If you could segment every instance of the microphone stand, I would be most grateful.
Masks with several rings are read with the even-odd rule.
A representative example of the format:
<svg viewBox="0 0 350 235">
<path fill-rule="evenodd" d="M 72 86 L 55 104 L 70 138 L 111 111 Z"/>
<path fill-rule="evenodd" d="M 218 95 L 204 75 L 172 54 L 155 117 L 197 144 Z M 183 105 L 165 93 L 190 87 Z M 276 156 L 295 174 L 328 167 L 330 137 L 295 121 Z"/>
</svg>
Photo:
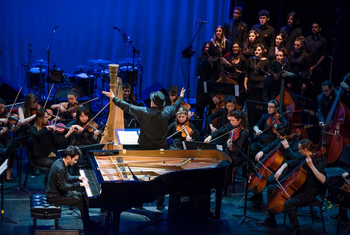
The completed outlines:
<svg viewBox="0 0 350 235">
<path fill-rule="evenodd" d="M 193 49 L 192 44 L 195 38 L 199 32 L 201 28 L 205 22 L 200 22 L 200 25 L 197 31 L 193 37 L 191 41 L 189 46 L 185 49 L 182 52 L 183 57 L 189 59 L 188 62 L 187 80 L 187 87 L 186 87 L 188 91 L 187 94 L 187 102 L 189 103 L 190 87 L 190 58 L 195 54 L 195 50 Z"/>
<path fill-rule="evenodd" d="M 54 34 L 56 30 L 58 27 L 59 26 L 55 26 L 52 32 L 49 44 L 47 50 L 47 60 L 48 64 L 47 69 L 47 82 L 48 84 L 51 80 L 50 62 L 50 53 L 51 45 L 53 40 Z M 49 89 L 49 85 L 47 88 Z M 49 93 L 49 90 L 48 91 Z"/>
<path fill-rule="evenodd" d="M 136 54 L 141 59 L 140 50 L 138 50 L 132 45 L 133 41 L 129 39 L 132 37 L 126 35 L 126 34 L 123 30 L 116 27 L 113 27 L 113 28 L 118 30 L 122 35 L 124 39 L 124 42 L 130 45 L 133 50 L 133 55 L 132 72 L 132 76 L 133 88 L 134 90 L 135 80 L 135 72 L 134 74 L 135 68 L 135 58 Z M 140 79 L 139 96 L 141 100 L 141 96 L 142 80 L 142 70 L 140 73 Z M 142 69 L 142 66 L 141 67 Z"/>
</svg>

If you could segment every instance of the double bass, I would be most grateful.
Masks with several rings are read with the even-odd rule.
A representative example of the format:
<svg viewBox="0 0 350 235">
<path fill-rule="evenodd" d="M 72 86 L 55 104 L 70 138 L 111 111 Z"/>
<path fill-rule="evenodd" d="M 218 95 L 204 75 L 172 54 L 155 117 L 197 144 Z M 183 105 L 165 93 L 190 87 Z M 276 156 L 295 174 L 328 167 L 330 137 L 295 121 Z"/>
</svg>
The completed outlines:
<svg viewBox="0 0 350 235">
<path fill-rule="evenodd" d="M 335 99 L 331 109 L 328 114 L 327 118 L 322 131 L 321 145 L 332 151 L 328 151 L 325 155 L 327 163 L 332 163 L 336 161 L 339 157 L 343 149 L 344 145 L 350 144 L 349 134 L 350 128 L 350 110 L 346 106 L 340 99 L 341 96 L 344 91 L 342 87 L 340 87 L 339 91 Z M 350 73 L 344 77 L 343 82 L 350 76 Z"/>
<path fill-rule="evenodd" d="M 275 98 L 280 104 L 279 108 L 279 112 L 282 113 L 285 111 L 290 110 L 290 114 L 286 117 L 290 120 L 291 126 L 291 132 L 295 132 L 298 128 L 301 132 L 301 139 L 307 139 L 308 135 L 304 126 L 301 122 L 301 116 L 302 110 L 296 107 L 296 105 L 290 93 L 291 93 L 289 89 L 285 88 L 285 82 L 283 77 L 280 77 L 281 81 L 280 94 Z"/>
</svg>

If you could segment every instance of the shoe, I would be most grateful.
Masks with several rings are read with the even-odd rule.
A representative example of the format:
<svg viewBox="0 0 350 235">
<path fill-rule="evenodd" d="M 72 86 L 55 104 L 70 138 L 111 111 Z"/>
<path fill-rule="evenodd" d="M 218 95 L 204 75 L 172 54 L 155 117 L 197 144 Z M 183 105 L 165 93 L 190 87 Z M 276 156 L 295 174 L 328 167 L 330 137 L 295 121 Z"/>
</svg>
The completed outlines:
<svg viewBox="0 0 350 235">
<path fill-rule="evenodd" d="M 302 233 L 302 231 L 299 226 L 298 228 L 294 229 L 292 233 L 292 235 L 301 235 Z"/>
<path fill-rule="evenodd" d="M 263 197 L 262 193 L 257 193 L 259 194 L 255 194 L 247 199 L 248 201 L 259 202 L 263 202 Z"/>
<path fill-rule="evenodd" d="M 156 210 L 161 210 L 165 208 L 165 203 L 163 203 L 163 204 L 156 207 L 158 209 Z"/>
<path fill-rule="evenodd" d="M 13 182 L 12 178 L 8 179 L 6 179 L 6 182 L 11 183 Z"/>
<path fill-rule="evenodd" d="M 276 220 L 271 218 L 267 218 L 263 221 L 261 221 L 257 222 L 257 225 L 260 226 L 270 227 L 275 228 L 277 227 L 276 222 Z"/>
</svg>

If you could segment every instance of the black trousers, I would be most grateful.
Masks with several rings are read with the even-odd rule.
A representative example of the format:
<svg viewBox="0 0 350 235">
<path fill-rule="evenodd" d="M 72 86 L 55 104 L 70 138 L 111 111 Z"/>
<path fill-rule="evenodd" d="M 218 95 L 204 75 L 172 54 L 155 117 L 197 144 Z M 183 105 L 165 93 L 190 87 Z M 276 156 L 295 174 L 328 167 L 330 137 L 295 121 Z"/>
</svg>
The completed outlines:
<svg viewBox="0 0 350 235">
<path fill-rule="evenodd" d="M 294 196 L 288 200 L 285 201 L 284 206 L 284 210 L 287 214 L 289 218 L 290 222 L 290 223 L 294 228 L 298 228 L 299 224 L 296 211 L 295 212 L 295 207 L 301 207 L 310 203 L 316 200 L 316 196 L 310 194 L 306 192 L 301 192 Z M 275 185 L 269 185 L 267 188 L 267 193 L 268 199 L 271 195 L 273 190 L 277 188 L 277 186 Z M 275 217 L 274 216 L 271 212 L 270 215 L 271 216 Z"/>
<path fill-rule="evenodd" d="M 86 228 L 87 227 L 90 220 L 90 218 L 88 208 L 88 204 L 87 200 L 84 195 L 80 192 L 74 191 L 69 191 L 66 195 L 58 197 L 52 198 L 47 198 L 47 201 L 51 204 L 60 205 L 64 205 L 72 207 L 79 208 L 82 218 L 84 228 Z"/>
</svg>

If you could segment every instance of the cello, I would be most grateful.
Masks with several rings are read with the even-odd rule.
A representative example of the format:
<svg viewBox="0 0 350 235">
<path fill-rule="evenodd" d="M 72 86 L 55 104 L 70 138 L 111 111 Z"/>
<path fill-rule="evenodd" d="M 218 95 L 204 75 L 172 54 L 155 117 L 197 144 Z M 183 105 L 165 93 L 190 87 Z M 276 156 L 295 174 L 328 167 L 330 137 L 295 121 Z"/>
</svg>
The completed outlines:
<svg viewBox="0 0 350 235">
<path fill-rule="evenodd" d="M 340 97 L 344 91 L 342 87 L 340 87 L 339 91 L 335 99 L 331 109 L 328 114 L 325 124 L 322 130 L 321 145 L 322 146 L 332 150 L 333 151 L 328 151 L 325 155 L 327 163 L 332 163 L 336 161 L 339 157 L 342 151 L 344 145 L 350 144 L 350 139 L 348 138 L 350 129 L 350 111 L 342 101 L 340 101 Z M 350 73 L 344 77 L 343 82 L 350 76 Z"/>
<path fill-rule="evenodd" d="M 303 164 L 304 166 L 307 160 L 303 160 L 299 165 L 283 178 L 280 182 L 277 180 L 278 188 L 273 191 L 270 197 L 267 202 L 267 210 L 275 214 L 281 213 L 284 209 L 284 205 L 285 201 L 289 200 L 295 192 L 299 190 L 305 182 L 307 177 L 307 172 L 303 168 Z M 322 155 L 327 151 L 323 146 L 318 152 L 314 153 L 311 157 L 318 157 Z"/>
<path fill-rule="evenodd" d="M 267 183 L 267 178 L 272 174 L 277 171 L 280 166 L 282 165 L 284 158 L 283 154 L 279 151 L 279 149 L 282 144 L 281 141 L 277 146 L 266 155 L 263 159 L 257 162 L 261 165 L 257 168 L 257 172 L 262 176 L 259 180 L 258 176 L 252 173 L 249 177 L 249 179 L 248 190 L 254 192 L 254 194 L 260 193 L 265 187 Z M 298 130 L 294 133 L 288 136 L 287 139 L 292 139 L 295 137 L 299 137 L 301 132 Z"/>
</svg>

